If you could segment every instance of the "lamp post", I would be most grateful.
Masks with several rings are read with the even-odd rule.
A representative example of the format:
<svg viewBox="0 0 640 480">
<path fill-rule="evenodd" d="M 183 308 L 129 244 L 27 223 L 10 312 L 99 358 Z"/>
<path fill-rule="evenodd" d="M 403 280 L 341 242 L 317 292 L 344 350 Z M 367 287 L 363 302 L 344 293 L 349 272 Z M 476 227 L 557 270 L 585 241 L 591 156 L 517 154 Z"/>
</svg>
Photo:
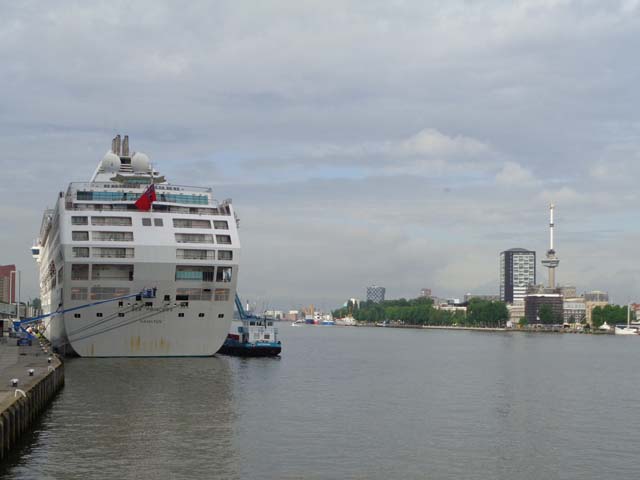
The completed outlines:
<svg viewBox="0 0 640 480">
<path fill-rule="evenodd" d="M 10 273 L 9 278 L 9 304 L 11 305 L 15 305 L 14 299 L 15 291 L 14 285 L 16 280 L 16 270 L 15 270 L 8 272 Z"/>
<path fill-rule="evenodd" d="M 20 306 L 21 286 L 21 272 L 20 270 L 16 270 L 18 274 L 17 273 L 18 280 L 17 284 L 18 302 L 16 308 L 16 315 L 19 322 L 20 320 Z"/>
</svg>

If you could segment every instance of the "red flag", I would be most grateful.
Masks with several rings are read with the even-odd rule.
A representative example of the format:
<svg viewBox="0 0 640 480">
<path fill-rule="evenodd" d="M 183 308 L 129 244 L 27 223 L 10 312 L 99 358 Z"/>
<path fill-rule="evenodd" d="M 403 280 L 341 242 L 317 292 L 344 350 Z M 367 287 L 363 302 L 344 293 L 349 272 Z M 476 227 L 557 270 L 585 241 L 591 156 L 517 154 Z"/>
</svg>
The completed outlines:
<svg viewBox="0 0 640 480">
<path fill-rule="evenodd" d="M 151 184 L 139 198 L 135 203 L 135 206 L 140 210 L 145 211 L 149 211 L 153 202 L 157 200 L 156 196 L 154 184 Z"/>
</svg>

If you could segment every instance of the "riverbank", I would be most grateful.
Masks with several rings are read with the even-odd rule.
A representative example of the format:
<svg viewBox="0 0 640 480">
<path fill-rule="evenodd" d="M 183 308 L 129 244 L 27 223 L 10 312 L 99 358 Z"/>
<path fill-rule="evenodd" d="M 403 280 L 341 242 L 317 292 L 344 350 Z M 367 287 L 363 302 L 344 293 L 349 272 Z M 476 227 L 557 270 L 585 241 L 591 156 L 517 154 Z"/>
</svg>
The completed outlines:
<svg viewBox="0 0 640 480">
<path fill-rule="evenodd" d="M 583 334 L 606 335 L 614 335 L 613 329 L 610 332 L 604 331 L 585 329 L 579 330 L 575 329 L 549 326 L 537 327 L 511 328 L 499 327 L 475 327 L 453 326 L 414 325 L 408 324 L 386 324 L 384 325 L 372 323 L 359 323 L 355 326 L 362 327 L 393 328 L 414 329 L 454 330 L 459 331 L 503 332 L 539 333 Z"/>
<path fill-rule="evenodd" d="M 0 343 L 0 460 L 4 459 L 11 450 L 17 443 L 21 435 L 26 432 L 64 384 L 64 366 L 57 356 L 44 351 L 47 347 L 43 347 L 35 340 L 32 346 L 15 346 L 15 339 L 2 337 L 4 343 Z"/>
</svg>

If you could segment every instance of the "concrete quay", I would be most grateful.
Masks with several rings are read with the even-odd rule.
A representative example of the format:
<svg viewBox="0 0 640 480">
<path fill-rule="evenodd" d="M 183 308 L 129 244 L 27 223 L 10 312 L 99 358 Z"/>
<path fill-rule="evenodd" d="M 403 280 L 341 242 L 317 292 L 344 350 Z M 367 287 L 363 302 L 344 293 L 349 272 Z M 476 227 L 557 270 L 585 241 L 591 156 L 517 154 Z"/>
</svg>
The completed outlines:
<svg viewBox="0 0 640 480">
<path fill-rule="evenodd" d="M 32 346 L 17 346 L 14 338 L 2 337 L 0 345 L 0 460 L 4 459 L 8 453 L 16 444 L 22 434 L 26 432 L 64 384 L 64 366 L 56 355 L 44 352 L 40 344 L 35 339 Z M 18 379 L 17 386 L 12 385 L 12 379 Z M 33 376 L 29 374 L 33 369 Z"/>
</svg>

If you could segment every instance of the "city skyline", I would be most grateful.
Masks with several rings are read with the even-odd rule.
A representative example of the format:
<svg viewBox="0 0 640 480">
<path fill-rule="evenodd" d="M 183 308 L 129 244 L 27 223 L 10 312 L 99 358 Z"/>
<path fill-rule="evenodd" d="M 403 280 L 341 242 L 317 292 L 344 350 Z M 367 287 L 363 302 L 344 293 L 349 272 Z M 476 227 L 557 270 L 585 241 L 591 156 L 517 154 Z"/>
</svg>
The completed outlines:
<svg viewBox="0 0 640 480">
<path fill-rule="evenodd" d="M 314 15 L 288 1 L 258 9 L 230 2 L 175 6 L 141 2 L 134 5 L 5 5 L 2 23 L 6 38 L 0 50 L 5 71 L 0 140 L 2 170 L 10 181 L 0 186 L 0 264 L 15 264 L 22 273 L 22 298 L 38 296 L 36 269 L 29 253 L 44 210 L 71 181 L 86 181 L 105 152 L 104 142 L 125 131 L 167 177 L 176 183 L 213 186 L 218 198 L 231 197 L 239 214 L 243 250 L 238 287 L 242 298 L 263 299 L 268 305 L 340 305 L 346 297 L 361 296 L 366 284 L 386 285 L 388 298 L 417 296 L 422 285 L 428 285 L 440 296 L 460 296 L 466 292 L 497 293 L 496 253 L 520 244 L 541 254 L 547 249 L 547 204 L 557 202 L 557 237 L 562 258 L 557 284 L 574 283 L 579 291 L 596 289 L 610 292 L 613 302 L 624 303 L 637 297 L 640 275 L 634 265 L 640 233 L 635 217 L 640 149 L 633 106 L 638 103 L 634 57 L 640 29 L 638 3 L 586 4 L 535 2 L 473 4 L 456 2 L 410 2 L 393 8 L 380 4 L 317 3 Z M 213 17 L 221 28 L 209 28 Z M 96 37 L 96 27 L 107 33 Z"/>
</svg>

